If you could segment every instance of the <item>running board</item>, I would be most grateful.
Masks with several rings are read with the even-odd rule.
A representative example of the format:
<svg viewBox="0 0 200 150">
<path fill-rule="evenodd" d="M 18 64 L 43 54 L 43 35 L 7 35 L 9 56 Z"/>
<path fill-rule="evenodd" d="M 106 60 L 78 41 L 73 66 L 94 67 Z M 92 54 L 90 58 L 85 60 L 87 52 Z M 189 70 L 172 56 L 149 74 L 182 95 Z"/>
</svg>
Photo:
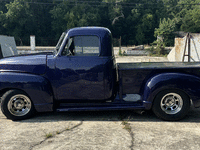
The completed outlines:
<svg viewBox="0 0 200 150">
<path fill-rule="evenodd" d="M 138 102 L 127 102 L 123 103 L 117 102 L 105 102 L 103 103 L 77 103 L 79 104 L 75 103 L 61 103 L 59 107 L 55 109 L 57 110 L 56 111 L 60 112 L 69 111 L 93 111 L 110 110 L 115 110 L 132 109 L 143 109 L 145 108 L 141 102 L 140 103 Z"/>
</svg>

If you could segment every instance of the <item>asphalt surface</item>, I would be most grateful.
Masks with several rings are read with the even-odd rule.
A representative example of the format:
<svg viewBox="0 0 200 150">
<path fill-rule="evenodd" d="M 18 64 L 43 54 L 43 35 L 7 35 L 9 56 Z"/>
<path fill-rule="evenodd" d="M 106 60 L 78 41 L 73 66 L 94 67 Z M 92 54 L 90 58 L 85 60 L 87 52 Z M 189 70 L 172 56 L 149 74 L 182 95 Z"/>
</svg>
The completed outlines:
<svg viewBox="0 0 200 150">
<path fill-rule="evenodd" d="M 99 111 L 95 112 L 93 111 L 85 112 L 45 113 L 39 113 L 33 118 L 21 121 L 13 121 L 9 120 L 0 112 L 0 150 L 64 150 L 107 150 L 169 150 L 167 149 L 176 150 L 196 150 L 200 149 L 200 108 L 196 109 L 192 108 L 191 109 L 186 117 L 180 121 L 172 122 L 163 121 L 159 119 L 150 111 L 146 111 L 143 115 L 133 111 Z M 130 57 L 130 61 L 134 58 Z"/>
</svg>

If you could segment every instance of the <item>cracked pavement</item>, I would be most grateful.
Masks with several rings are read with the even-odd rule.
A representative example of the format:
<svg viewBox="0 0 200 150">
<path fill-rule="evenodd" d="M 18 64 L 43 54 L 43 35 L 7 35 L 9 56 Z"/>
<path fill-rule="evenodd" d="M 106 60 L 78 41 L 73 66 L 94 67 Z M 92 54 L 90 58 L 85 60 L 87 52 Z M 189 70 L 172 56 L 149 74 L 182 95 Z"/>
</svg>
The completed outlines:
<svg viewBox="0 0 200 150">
<path fill-rule="evenodd" d="M 199 118 L 200 109 L 194 109 L 192 108 L 186 118 L 177 122 L 169 122 L 160 120 L 151 112 L 147 112 L 142 115 L 132 111 L 109 111 L 87 112 L 76 112 L 54 113 L 41 113 L 30 119 L 19 121 L 14 121 L 8 120 L 0 111 L 0 150 L 52 150 L 54 149 L 59 150 L 63 149 L 78 150 L 76 149 L 85 150 L 100 150 L 104 149 L 111 150 L 145 150 L 147 149 L 152 150 L 156 149 L 163 150 L 171 149 L 177 150 L 181 149 L 184 150 L 189 149 L 193 150 L 200 149 L 200 116 Z M 128 124 L 127 129 L 123 124 L 123 120 Z M 51 134 L 52 136 L 48 138 L 47 134 Z"/>
</svg>

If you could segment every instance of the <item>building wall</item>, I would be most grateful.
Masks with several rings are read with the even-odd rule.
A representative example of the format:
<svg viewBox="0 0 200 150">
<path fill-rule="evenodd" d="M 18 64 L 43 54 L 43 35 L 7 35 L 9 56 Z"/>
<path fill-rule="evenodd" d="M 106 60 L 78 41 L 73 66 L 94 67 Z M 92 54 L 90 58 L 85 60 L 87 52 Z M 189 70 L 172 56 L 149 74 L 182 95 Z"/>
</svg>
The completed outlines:
<svg viewBox="0 0 200 150">
<path fill-rule="evenodd" d="M 184 54 L 184 50 L 186 47 L 185 55 L 188 55 L 188 40 L 186 43 L 186 36 L 182 38 L 175 38 L 175 47 L 172 49 L 167 57 L 169 61 L 182 61 L 183 59 Z M 190 61 L 193 62 L 200 61 L 200 34 L 192 33 L 190 37 Z M 185 56 L 184 58 L 184 62 L 187 62 L 188 60 L 188 56 Z"/>
</svg>

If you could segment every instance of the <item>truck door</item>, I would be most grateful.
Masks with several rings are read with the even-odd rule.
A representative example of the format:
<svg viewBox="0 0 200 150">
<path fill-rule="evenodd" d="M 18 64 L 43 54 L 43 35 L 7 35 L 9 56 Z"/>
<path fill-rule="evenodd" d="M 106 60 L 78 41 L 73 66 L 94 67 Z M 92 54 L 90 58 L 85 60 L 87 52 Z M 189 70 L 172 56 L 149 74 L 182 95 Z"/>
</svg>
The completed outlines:
<svg viewBox="0 0 200 150">
<path fill-rule="evenodd" d="M 104 64 L 106 63 L 106 59 L 103 57 L 99 57 L 100 43 L 100 39 L 96 36 L 75 36 L 69 38 L 64 50 L 62 51 L 61 56 L 57 57 L 56 62 L 56 71 L 59 79 L 57 85 L 56 84 L 57 96 L 58 100 L 66 100 L 64 101 L 71 100 L 104 100 Z"/>
</svg>

